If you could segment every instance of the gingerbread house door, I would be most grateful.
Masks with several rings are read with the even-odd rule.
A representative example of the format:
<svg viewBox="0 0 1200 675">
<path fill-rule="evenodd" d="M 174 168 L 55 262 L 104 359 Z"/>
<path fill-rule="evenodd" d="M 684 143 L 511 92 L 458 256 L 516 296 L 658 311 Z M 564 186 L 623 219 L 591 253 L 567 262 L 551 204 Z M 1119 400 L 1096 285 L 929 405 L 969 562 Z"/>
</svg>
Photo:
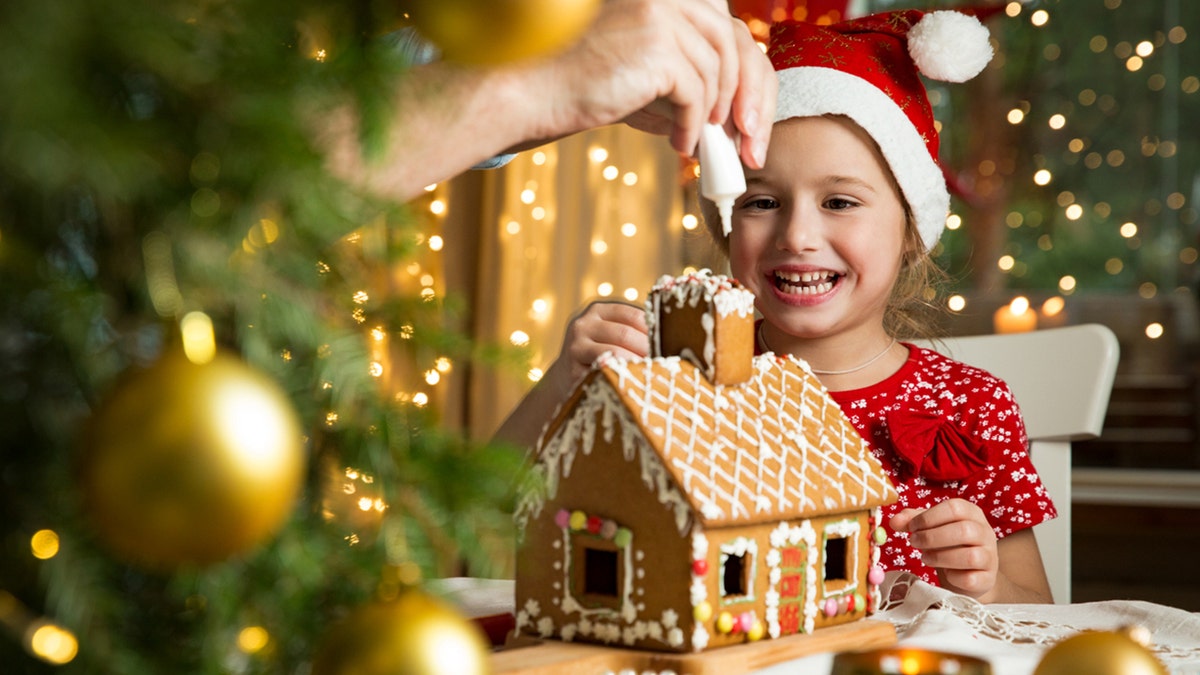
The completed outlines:
<svg viewBox="0 0 1200 675">
<path fill-rule="evenodd" d="M 797 542 L 785 544 L 780 550 L 779 569 L 779 626 L 781 635 L 788 635 L 801 632 L 804 625 L 804 608 L 806 591 L 810 586 L 807 579 L 811 572 L 809 561 L 809 544 L 802 540 Z"/>
</svg>

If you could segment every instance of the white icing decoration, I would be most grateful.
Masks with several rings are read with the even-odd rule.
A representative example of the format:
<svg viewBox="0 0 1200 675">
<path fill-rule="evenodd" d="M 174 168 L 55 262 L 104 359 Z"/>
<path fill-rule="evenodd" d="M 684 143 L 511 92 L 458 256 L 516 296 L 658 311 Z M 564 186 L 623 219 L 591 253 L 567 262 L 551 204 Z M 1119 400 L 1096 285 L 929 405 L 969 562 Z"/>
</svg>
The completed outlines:
<svg viewBox="0 0 1200 675">
<path fill-rule="evenodd" d="M 537 617 L 540 613 L 540 606 L 538 602 L 534 599 L 530 597 L 525 604 L 525 610 L 533 617 Z"/>
<path fill-rule="evenodd" d="M 549 617 L 544 617 L 538 621 L 537 627 L 539 634 L 543 637 L 548 637 L 552 635 L 554 631 L 554 621 Z"/>
<path fill-rule="evenodd" d="M 676 626 L 678 622 L 678 613 L 674 610 L 669 608 L 664 610 L 662 615 L 661 622 L 665 628 L 672 628 Z"/>
<path fill-rule="evenodd" d="M 706 629 L 698 623 L 693 630 L 692 641 L 692 646 L 695 651 L 702 651 L 707 646 L 709 639 L 709 635 Z"/>
<path fill-rule="evenodd" d="M 684 636 L 683 631 L 679 628 L 673 628 L 668 631 L 667 637 L 667 641 L 669 645 L 676 648 L 682 645 L 684 641 Z"/>
<path fill-rule="evenodd" d="M 569 642 L 573 641 L 577 630 L 576 625 L 569 624 L 564 626 L 560 632 L 560 636 L 564 641 Z"/>
</svg>

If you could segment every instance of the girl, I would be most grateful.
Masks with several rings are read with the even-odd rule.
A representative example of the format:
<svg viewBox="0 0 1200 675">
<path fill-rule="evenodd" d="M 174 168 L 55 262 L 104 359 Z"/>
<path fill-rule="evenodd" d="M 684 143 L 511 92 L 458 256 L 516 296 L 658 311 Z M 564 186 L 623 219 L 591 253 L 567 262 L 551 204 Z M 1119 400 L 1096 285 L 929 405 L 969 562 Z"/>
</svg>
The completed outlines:
<svg viewBox="0 0 1200 675">
<path fill-rule="evenodd" d="M 935 270 L 928 253 L 939 237 L 949 208 L 949 195 L 937 161 L 937 132 L 918 72 L 957 82 L 974 77 L 991 57 L 986 31 L 975 19 L 957 13 L 908 10 L 822 27 L 804 23 L 778 23 L 772 30 L 770 55 L 779 77 L 778 111 L 764 168 L 747 171 L 747 191 L 735 202 L 731 235 L 724 237 L 714 213 L 705 214 L 710 230 L 728 256 L 732 274 L 756 295 L 758 351 L 792 354 L 806 361 L 868 442 L 897 487 L 901 501 L 884 509 L 890 531 L 881 562 L 984 602 L 1049 602 L 1050 592 L 1031 527 L 1057 515 L 1029 459 L 1023 423 L 1008 386 L 987 373 L 897 339 L 921 334 L 912 312 Z M 604 351 L 631 358 L 645 357 L 648 349 L 643 310 L 618 303 L 595 303 L 569 325 L 561 355 L 500 435 L 533 444 L 527 405 L 550 411 Z"/>
</svg>

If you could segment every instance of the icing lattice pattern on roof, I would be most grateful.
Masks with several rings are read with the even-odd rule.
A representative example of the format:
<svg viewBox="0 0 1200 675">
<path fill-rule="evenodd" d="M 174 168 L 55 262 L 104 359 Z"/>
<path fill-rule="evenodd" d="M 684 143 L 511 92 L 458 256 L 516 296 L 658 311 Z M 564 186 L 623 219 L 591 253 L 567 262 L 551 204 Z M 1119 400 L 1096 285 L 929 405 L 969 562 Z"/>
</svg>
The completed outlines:
<svg viewBox="0 0 1200 675">
<path fill-rule="evenodd" d="M 676 358 L 652 358 L 637 360 L 607 359 L 598 364 L 601 373 L 608 379 L 702 522 L 712 526 L 841 512 L 894 501 L 895 490 L 855 429 L 803 363 L 791 357 L 755 356 L 753 380 L 738 386 L 712 385 L 692 363 Z"/>
</svg>

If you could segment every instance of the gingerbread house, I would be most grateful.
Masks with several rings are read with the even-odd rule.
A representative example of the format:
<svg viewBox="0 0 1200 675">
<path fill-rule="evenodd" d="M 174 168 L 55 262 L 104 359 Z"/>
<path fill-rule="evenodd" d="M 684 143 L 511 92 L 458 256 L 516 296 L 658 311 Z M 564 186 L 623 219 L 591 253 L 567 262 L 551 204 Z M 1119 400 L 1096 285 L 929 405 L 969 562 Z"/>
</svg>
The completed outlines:
<svg viewBox="0 0 1200 675">
<path fill-rule="evenodd" d="M 647 302 L 652 356 L 641 360 L 600 359 L 544 430 L 537 449 L 533 486 L 522 492 L 517 508 L 518 552 L 515 588 L 518 632 L 532 636 L 672 652 L 690 652 L 813 631 L 865 617 L 879 602 L 880 507 L 896 498 L 894 489 L 860 436 L 804 362 L 791 357 L 753 356 L 753 296 L 731 278 L 705 272 L 658 281 Z"/>
</svg>

